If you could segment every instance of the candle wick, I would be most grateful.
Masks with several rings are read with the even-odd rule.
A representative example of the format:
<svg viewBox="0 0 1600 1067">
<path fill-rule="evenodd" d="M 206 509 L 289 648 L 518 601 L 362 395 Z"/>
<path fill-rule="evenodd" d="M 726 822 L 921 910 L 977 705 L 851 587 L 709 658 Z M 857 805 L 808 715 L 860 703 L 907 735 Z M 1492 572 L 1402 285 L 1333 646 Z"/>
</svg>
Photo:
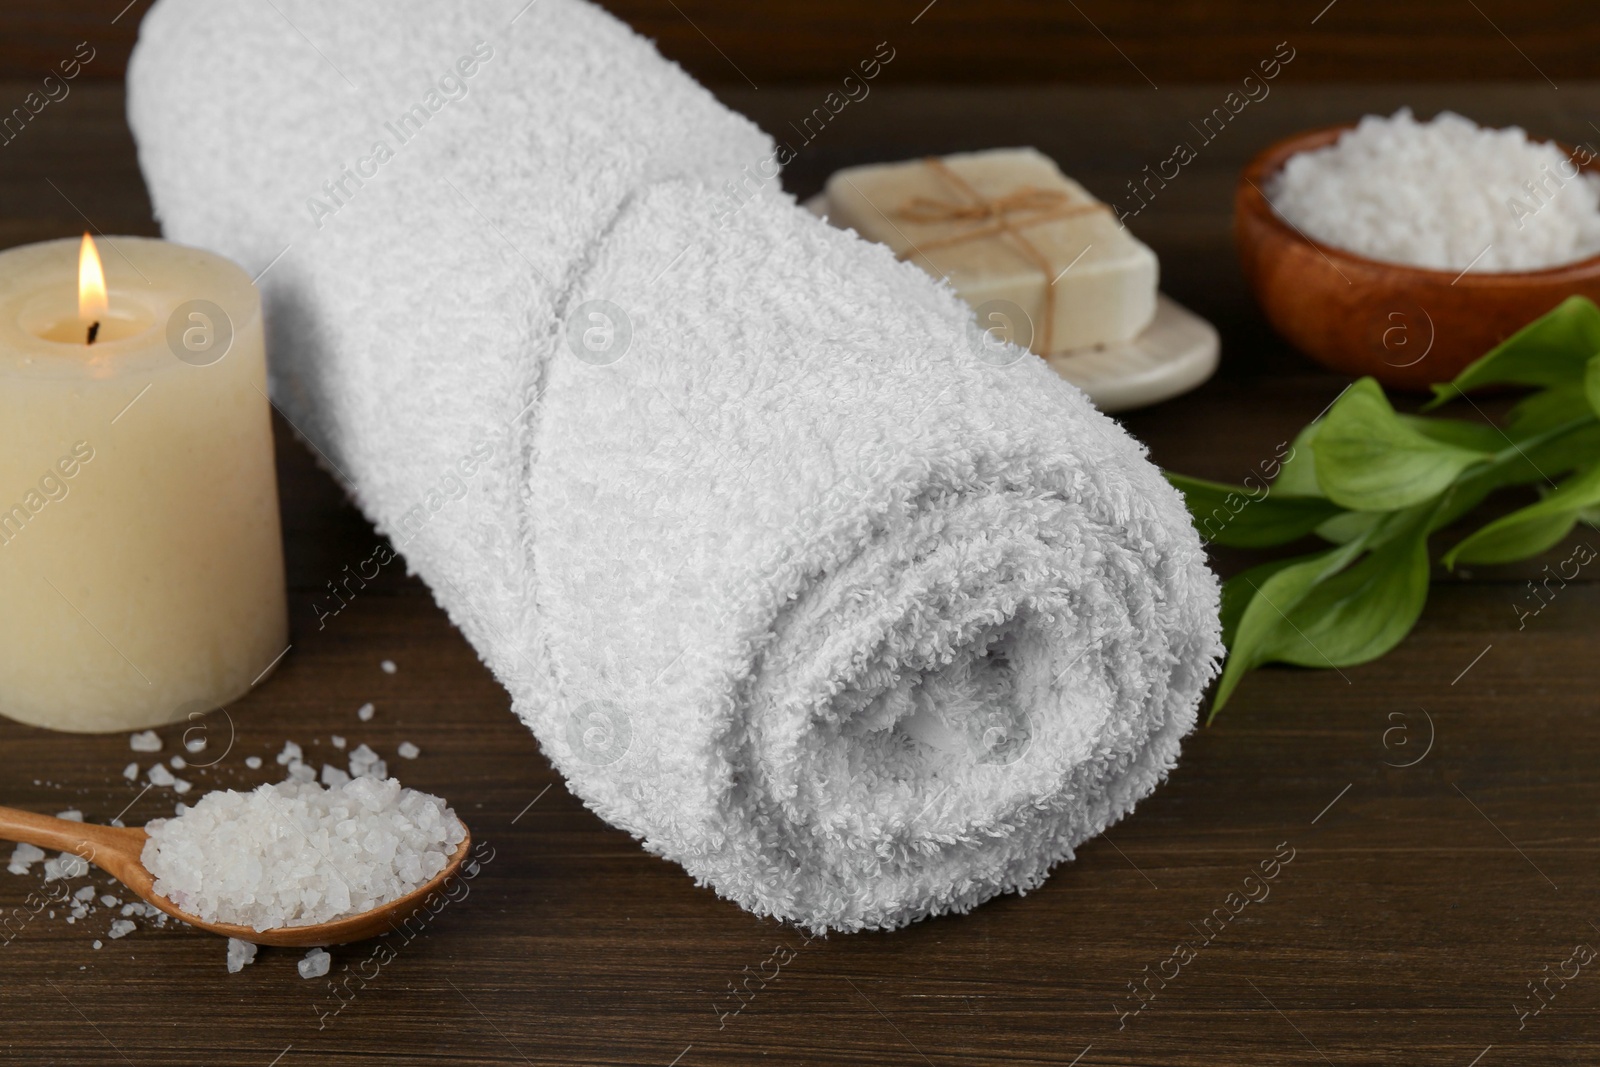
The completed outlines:
<svg viewBox="0 0 1600 1067">
<path fill-rule="evenodd" d="M 88 326 L 86 344 L 92 345 L 95 341 L 100 327 L 100 321 L 95 321 Z"/>
</svg>

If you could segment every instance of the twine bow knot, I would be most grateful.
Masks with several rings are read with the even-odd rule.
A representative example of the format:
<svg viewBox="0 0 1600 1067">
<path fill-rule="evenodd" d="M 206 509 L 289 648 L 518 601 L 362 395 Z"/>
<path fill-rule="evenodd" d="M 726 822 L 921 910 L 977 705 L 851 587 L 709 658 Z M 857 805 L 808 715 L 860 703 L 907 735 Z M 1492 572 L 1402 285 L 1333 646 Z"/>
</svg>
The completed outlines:
<svg viewBox="0 0 1600 1067">
<path fill-rule="evenodd" d="M 1018 252 L 1041 272 L 1046 281 L 1040 342 L 1036 350 L 1042 354 L 1050 353 L 1054 315 L 1053 286 L 1058 279 L 1050 258 L 1022 232 L 1026 228 L 1071 217 L 1108 210 L 1103 203 L 1076 201 L 1067 191 L 1024 185 L 1000 197 L 985 197 L 939 158 L 929 156 L 924 163 L 946 184 L 962 196 L 963 200 L 942 200 L 920 195 L 905 200 L 894 213 L 906 221 L 920 223 L 975 222 L 972 228 L 914 245 L 898 254 L 901 259 L 914 252 L 925 254 L 929 250 L 992 237 L 1009 238 Z"/>
</svg>

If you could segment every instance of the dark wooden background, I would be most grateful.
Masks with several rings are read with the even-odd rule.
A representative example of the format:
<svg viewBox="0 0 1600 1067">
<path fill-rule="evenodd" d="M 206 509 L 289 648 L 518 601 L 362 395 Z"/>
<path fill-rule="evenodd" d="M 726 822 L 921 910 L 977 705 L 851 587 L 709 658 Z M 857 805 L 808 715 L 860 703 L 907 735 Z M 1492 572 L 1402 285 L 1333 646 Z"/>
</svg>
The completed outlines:
<svg viewBox="0 0 1600 1067">
<path fill-rule="evenodd" d="M 1268 669 L 1248 679 L 1218 723 L 1191 736 L 1172 780 L 1035 892 L 894 932 L 813 941 L 728 905 L 587 812 L 562 785 L 492 679 L 420 585 L 394 566 L 323 629 L 310 606 L 327 581 L 371 554 L 376 536 L 280 422 L 279 453 L 294 644 L 276 676 L 208 726 L 215 768 L 189 774 L 203 789 L 265 781 L 286 738 L 326 759 L 333 733 L 373 744 L 414 786 L 447 796 L 495 854 L 471 888 L 364 986 L 352 979 L 342 1012 L 326 981 L 301 981 L 294 952 L 267 950 L 242 975 L 225 974 L 222 943 L 189 929 L 145 930 L 106 944 L 106 913 L 74 925 L 41 914 L 0 949 L 0 1063 L 294 1067 L 298 1064 L 781 1065 L 1391 1065 L 1395 1067 L 1591 1067 L 1600 1061 L 1600 965 L 1550 983 L 1547 1007 L 1523 1020 L 1531 983 L 1557 973 L 1579 943 L 1600 947 L 1600 721 L 1599 588 L 1587 573 L 1519 628 L 1528 582 L 1591 531 L 1530 564 L 1440 578 L 1416 633 L 1387 658 L 1343 673 Z M 1409 46 L 1361 56 L 1349 23 L 1403 17 L 1376 3 L 1342 0 L 1320 21 L 1268 101 L 1250 107 L 1132 225 L 1160 254 L 1166 290 L 1220 326 L 1223 371 L 1196 394 L 1124 418 L 1159 463 L 1211 478 L 1240 480 L 1346 384 L 1287 350 L 1264 326 L 1237 271 L 1228 236 L 1231 183 L 1247 156 L 1282 134 L 1408 103 L 1583 141 L 1600 109 L 1597 85 L 1313 84 L 1312 72 L 1385 73 L 1381 55 L 1409 54 L 1422 68 L 1393 63 L 1390 79 L 1448 73 L 1432 42 L 1483 59 L 1474 69 L 1516 76 L 1517 50 L 1472 28 L 1472 6 L 1418 5 L 1407 11 L 1452 12 L 1460 41 L 1412 28 Z M 1036 144 L 1108 199 L 1227 91 L 1227 83 L 1150 88 L 1089 54 L 1105 42 L 1082 36 L 1082 77 L 1133 82 L 1125 87 L 909 86 L 885 82 L 802 149 L 785 180 L 803 196 L 843 164 L 994 145 Z M 97 229 L 154 234 L 115 84 L 84 84 L 0 150 L 0 246 Z M 145 820 L 170 813 L 175 796 L 126 783 L 127 739 L 65 737 L 0 721 L 0 802 L 47 813 L 78 806 L 92 819 Z M 1265 902 L 1251 905 L 1125 1027 L 1112 1005 L 1132 1006 L 1127 986 L 1163 961 L 1283 841 L 1295 852 Z M 1479 3 L 1561 80 L 1593 32 L 1567 8 Z M 1190 71 L 1211 71 L 1197 7 L 1154 5 L 1079 4 L 1134 48 L 1189 33 Z M 850 27 L 874 18 L 828 2 L 793 15 L 793 50 L 738 44 L 749 73 L 814 69 L 828 17 Z M 721 94 L 772 131 L 813 108 L 826 84 L 749 86 L 721 76 Z M 765 970 L 779 947 L 795 956 L 732 1017 L 730 988 Z M 335 949 L 333 979 L 370 972 L 371 945 Z M 0 874 L 0 916 L 23 904 L 40 880 Z M 684 30 L 652 22 L 698 71 L 714 66 Z M 941 0 L 916 28 L 969 18 L 953 0 Z M 969 45 L 949 26 L 925 39 L 932 54 Z M 678 3 L 727 48 L 709 5 Z M 2 18 L 47 17 L 44 3 L 8 5 Z M 404 739 L 424 749 L 414 764 L 392 760 Z M 1255 29 L 1276 40 L 1277 4 Z M 907 46 L 903 71 L 934 69 Z M 7 81 L 0 100 L 19 98 L 30 82 Z M 371 699 L 379 713 L 363 725 L 354 710 Z M 10 24 L 2 47 L 22 47 Z"/>
<path fill-rule="evenodd" d="M 1600 25 L 1588 0 L 1159 0 L 785 0 L 753 4 L 739 0 L 601 0 L 603 6 L 634 26 L 703 82 L 750 86 L 839 79 L 885 39 L 901 51 L 894 69 L 895 82 L 1153 84 L 1240 79 L 1285 39 L 1297 45 L 1314 34 L 1316 45 L 1296 74 L 1307 81 L 1364 81 L 1550 78 L 1555 82 L 1596 76 Z M 87 76 L 119 79 L 141 15 L 152 0 L 6 0 L 0 7 L 0 77 L 43 75 L 85 39 L 98 50 Z M 513 12 L 526 0 L 493 0 Z"/>
</svg>

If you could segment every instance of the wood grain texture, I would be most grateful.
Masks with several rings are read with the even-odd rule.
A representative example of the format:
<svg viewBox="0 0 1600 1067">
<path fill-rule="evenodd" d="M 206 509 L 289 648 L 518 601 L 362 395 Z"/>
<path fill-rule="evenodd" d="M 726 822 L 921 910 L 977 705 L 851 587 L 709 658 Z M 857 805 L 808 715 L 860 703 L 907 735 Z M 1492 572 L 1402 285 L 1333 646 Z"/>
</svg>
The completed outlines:
<svg viewBox="0 0 1600 1067">
<path fill-rule="evenodd" d="M 899 49 L 893 68 L 896 81 L 957 84 L 1034 83 L 1157 85 L 1242 78 L 1284 40 L 1310 48 L 1295 74 L 1313 81 L 1451 80 L 1464 76 L 1559 83 L 1595 75 L 1593 57 L 1600 48 L 1600 26 L 1583 0 L 1476 0 L 1414 0 L 1405 4 L 1344 0 L 1265 4 L 1242 0 L 984 0 L 903 0 L 866 4 L 851 0 L 787 0 L 763 5 L 724 0 L 601 0 L 606 6 L 706 83 L 751 86 L 840 79 L 883 40 Z M 101 79 L 121 78 L 147 0 L 9 0 L 0 7 L 0 77 L 34 78 L 49 72 L 83 40 L 99 51 L 86 76 Z M 484 0 L 478 5 L 490 20 L 510 18 L 527 0 Z M 285 34 L 298 30 L 262 0 L 261 18 L 282 22 Z M 355 40 L 315 42 L 329 52 L 361 47 Z"/>
<path fill-rule="evenodd" d="M 328 761 L 334 733 L 378 748 L 412 785 L 448 796 L 491 853 L 465 899 L 448 905 L 417 936 L 335 950 L 333 981 L 301 981 L 294 952 L 268 950 L 240 975 L 226 975 L 221 941 L 176 927 L 107 940 L 107 912 L 68 926 L 60 908 L 5 925 L 41 883 L 0 873 L 0 1063 L 180 1065 L 412 1064 L 659 1065 L 1239 1065 L 1376 1064 L 1409 1067 L 1589 1066 L 1600 1060 L 1600 975 L 1592 964 L 1552 990 L 1536 1016 L 1527 984 L 1560 970 L 1579 942 L 1599 946 L 1600 660 L 1594 653 L 1600 590 L 1585 573 L 1519 627 L 1516 610 L 1545 561 L 1441 579 L 1415 633 L 1383 661 L 1339 672 L 1266 669 L 1246 680 L 1217 724 L 1192 736 L 1170 781 L 1035 892 L 896 932 L 812 940 L 736 909 L 597 819 L 566 791 L 496 684 L 423 587 L 392 564 L 321 626 L 312 603 L 344 569 L 371 557 L 377 537 L 280 421 L 277 426 L 294 647 L 268 684 L 205 725 L 216 766 L 183 772 L 204 789 L 265 781 L 286 738 Z M 1229 245 L 1229 203 L 1237 167 L 1276 136 L 1410 100 L 1576 139 L 1600 100 L 1596 86 L 1535 90 L 1381 87 L 1286 91 L 1244 116 L 1131 225 L 1160 254 L 1169 291 L 1222 328 L 1224 370 L 1196 394 L 1124 418 L 1160 462 L 1203 477 L 1241 480 L 1338 392 L 1345 381 L 1286 350 L 1255 311 Z M 1216 87 L 1181 90 L 934 90 L 876 94 L 803 148 L 788 177 L 795 193 L 813 192 L 834 166 L 948 150 L 1036 142 L 1105 197 L 1155 157 Z M 74 233 L 86 214 L 107 231 L 154 232 L 113 89 L 83 94 L 0 155 L 0 244 Z M 0 803 L 47 813 L 78 806 L 91 819 L 145 820 L 171 813 L 175 796 L 126 782 L 127 738 L 69 738 L 0 721 Z M 771 130 L 808 106 L 818 87 L 727 94 Z M 1283 842 L 1294 852 L 1262 898 L 1219 927 L 1215 915 Z M 1166 972 L 1180 941 L 1195 953 L 1136 1016 L 1128 983 Z M 421 746 L 415 763 L 393 759 L 402 740 Z M 170 755 L 181 732 L 162 731 Z"/>
</svg>

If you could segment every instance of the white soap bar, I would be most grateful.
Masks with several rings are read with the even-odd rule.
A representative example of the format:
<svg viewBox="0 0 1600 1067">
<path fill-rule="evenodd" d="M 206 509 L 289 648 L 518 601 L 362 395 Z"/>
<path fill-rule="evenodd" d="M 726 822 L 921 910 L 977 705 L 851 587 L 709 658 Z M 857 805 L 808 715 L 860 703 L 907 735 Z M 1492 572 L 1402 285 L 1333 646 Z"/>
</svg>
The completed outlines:
<svg viewBox="0 0 1600 1067">
<path fill-rule="evenodd" d="M 1042 355 L 1130 340 L 1148 326 L 1155 314 L 1159 267 L 1153 251 L 1132 236 L 1111 211 L 1034 148 L 1019 148 L 954 155 L 937 159 L 850 168 L 832 175 L 826 189 L 832 221 L 893 249 L 897 255 L 948 281 L 965 300 L 979 310 L 981 327 L 1010 327 L 1008 337 Z M 1010 324 L 1007 305 L 1019 308 L 1027 322 Z"/>
</svg>

